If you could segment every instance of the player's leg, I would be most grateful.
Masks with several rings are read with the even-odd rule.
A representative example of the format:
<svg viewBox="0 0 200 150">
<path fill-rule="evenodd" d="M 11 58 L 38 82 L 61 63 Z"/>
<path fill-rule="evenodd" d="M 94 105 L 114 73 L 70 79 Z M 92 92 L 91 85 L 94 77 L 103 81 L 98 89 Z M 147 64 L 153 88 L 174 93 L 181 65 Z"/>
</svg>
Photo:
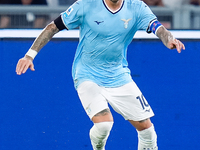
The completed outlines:
<svg viewBox="0 0 200 150">
<path fill-rule="evenodd" d="M 79 97 L 85 110 L 87 114 L 93 122 L 94 124 L 90 131 L 90 135 L 91 143 L 93 147 L 94 150 L 105 150 L 105 145 L 111 129 L 113 124 L 113 118 L 108 106 L 106 99 L 101 95 L 102 88 L 100 87 L 96 84 L 92 82 L 88 81 L 84 82 L 83 82 L 77 89 Z"/>
<path fill-rule="evenodd" d="M 109 135 L 113 125 L 113 118 L 111 113 L 109 109 L 105 109 L 95 115 L 94 116 L 92 119 L 92 120 L 94 124 L 90 131 L 90 137 L 92 145 L 94 150 L 105 150 L 106 141 L 107 141 Z"/>
<path fill-rule="evenodd" d="M 138 135 L 138 150 L 146 150 L 150 149 L 151 150 L 158 150 L 157 143 L 157 135 L 154 128 L 153 124 L 151 123 L 150 119 L 146 119 L 141 121 L 137 121 L 129 120 L 129 122 L 137 129 Z"/>
<path fill-rule="evenodd" d="M 139 142 L 138 146 L 138 150 L 146 150 L 150 149 L 153 150 L 157 150 L 157 136 L 154 127 L 149 118 L 153 116 L 154 116 L 154 114 L 150 106 L 135 83 L 133 82 L 132 82 L 118 88 L 106 88 L 105 96 L 107 97 L 109 103 L 115 111 L 122 115 L 125 119 L 125 120 L 129 120 L 132 125 L 137 129 L 138 133 Z"/>
</svg>

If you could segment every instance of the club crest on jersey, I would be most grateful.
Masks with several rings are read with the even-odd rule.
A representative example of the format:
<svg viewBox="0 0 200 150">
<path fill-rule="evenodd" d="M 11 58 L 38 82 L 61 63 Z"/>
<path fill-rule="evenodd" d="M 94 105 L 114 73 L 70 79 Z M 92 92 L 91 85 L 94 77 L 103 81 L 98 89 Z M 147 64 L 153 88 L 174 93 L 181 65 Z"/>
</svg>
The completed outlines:
<svg viewBox="0 0 200 150">
<path fill-rule="evenodd" d="M 72 6 L 70 6 L 66 11 L 66 12 L 69 17 L 70 14 L 73 10 Z"/>
<path fill-rule="evenodd" d="M 125 29 L 128 28 L 128 24 L 131 19 L 132 21 L 132 18 L 129 19 L 125 20 L 127 19 L 122 19 L 120 20 L 124 21 L 124 27 Z"/>
</svg>

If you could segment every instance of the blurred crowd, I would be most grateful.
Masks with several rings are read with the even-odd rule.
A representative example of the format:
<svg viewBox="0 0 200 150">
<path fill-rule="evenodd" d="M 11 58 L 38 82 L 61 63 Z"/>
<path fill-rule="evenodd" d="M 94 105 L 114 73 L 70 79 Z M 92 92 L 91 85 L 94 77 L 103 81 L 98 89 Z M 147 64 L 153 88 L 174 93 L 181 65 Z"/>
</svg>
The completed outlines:
<svg viewBox="0 0 200 150">
<path fill-rule="evenodd" d="M 49 20 L 49 16 L 45 15 L 37 15 L 32 13 L 29 13 L 25 14 L 19 14 L 11 15 L 13 14 L 0 15 L 0 28 L 44 28 Z M 51 6 L 55 7 L 56 6 L 63 6 L 68 5 L 68 6 L 74 3 L 77 0 L 0 0 L 0 6 L 3 5 L 34 5 Z M 146 4 L 150 6 L 167 7 L 180 7 L 183 5 L 200 5 L 200 0 L 143 0 Z M 166 24 L 166 27 L 169 28 L 171 27 Z"/>
<path fill-rule="evenodd" d="M 26 14 L 18 14 L 10 15 L 12 14 L 1 15 L 0 18 L 0 28 L 44 28 L 49 20 L 49 16 L 45 15 L 36 15 L 32 13 L 28 13 Z M 74 0 L 0 0 L 0 5 L 31 5 L 54 6 L 52 7 L 59 6 L 70 5 L 74 3 L 76 1 Z"/>
<path fill-rule="evenodd" d="M 189 5 L 187 4 L 196 5 L 200 5 L 200 0 L 143 0 L 147 5 L 151 6 L 155 6 L 170 7 L 181 7 L 183 5 Z"/>
</svg>

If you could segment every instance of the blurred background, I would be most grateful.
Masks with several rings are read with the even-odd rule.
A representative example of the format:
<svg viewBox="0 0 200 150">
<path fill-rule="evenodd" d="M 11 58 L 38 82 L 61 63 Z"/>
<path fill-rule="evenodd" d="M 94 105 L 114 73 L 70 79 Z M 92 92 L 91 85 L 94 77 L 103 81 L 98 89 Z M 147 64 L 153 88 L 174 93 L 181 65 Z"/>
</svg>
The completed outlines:
<svg viewBox="0 0 200 150">
<path fill-rule="evenodd" d="M 0 28 L 43 28 L 46 24 L 55 19 L 58 15 L 76 1 L 74 0 L 0 0 Z M 200 29 L 200 0 L 143 0 L 146 4 L 150 6 L 152 10 L 158 17 L 159 21 L 163 23 L 164 26 L 168 29 Z"/>
<path fill-rule="evenodd" d="M 20 76 L 16 75 L 15 70 L 17 62 L 25 54 L 32 44 L 35 38 L 47 24 L 56 18 L 59 14 L 67 9 L 74 1 L 72 0 L 0 0 L 0 110 L 0 150 L 92 150 L 89 138 L 89 131 L 93 124 L 89 119 L 83 109 L 74 87 L 71 75 L 71 68 L 76 48 L 79 40 L 78 30 L 67 31 L 65 30 L 58 33 L 43 49 L 34 60 L 35 72 L 29 70 L 24 74 Z M 129 47 L 127 58 L 132 77 L 139 87 L 148 101 L 154 111 L 155 115 L 152 119 L 158 136 L 158 146 L 160 150 L 197 150 L 199 146 L 200 132 L 199 127 L 200 107 L 200 66 L 200 9 L 199 0 L 144 0 L 158 17 L 160 22 L 185 44 L 186 50 L 179 54 L 174 50 L 170 50 L 165 47 L 161 41 L 152 34 L 148 34 L 144 31 L 138 31 Z M 137 133 L 133 127 L 118 114 L 111 109 L 115 122 L 106 146 L 106 150 L 137 150 Z"/>
</svg>

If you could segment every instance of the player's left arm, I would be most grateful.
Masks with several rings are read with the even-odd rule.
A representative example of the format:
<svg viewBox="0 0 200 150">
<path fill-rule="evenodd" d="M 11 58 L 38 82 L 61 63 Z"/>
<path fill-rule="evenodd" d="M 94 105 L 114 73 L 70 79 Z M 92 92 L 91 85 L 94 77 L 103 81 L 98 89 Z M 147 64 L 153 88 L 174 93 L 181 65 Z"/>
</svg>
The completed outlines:
<svg viewBox="0 0 200 150">
<path fill-rule="evenodd" d="M 182 50 L 185 50 L 185 47 L 183 43 L 179 40 L 175 38 L 174 37 L 171 33 L 171 32 L 167 30 L 164 26 L 160 26 L 157 30 L 156 32 L 156 36 L 158 36 L 166 47 L 170 49 L 177 49 L 178 53 L 181 53 Z"/>
</svg>

